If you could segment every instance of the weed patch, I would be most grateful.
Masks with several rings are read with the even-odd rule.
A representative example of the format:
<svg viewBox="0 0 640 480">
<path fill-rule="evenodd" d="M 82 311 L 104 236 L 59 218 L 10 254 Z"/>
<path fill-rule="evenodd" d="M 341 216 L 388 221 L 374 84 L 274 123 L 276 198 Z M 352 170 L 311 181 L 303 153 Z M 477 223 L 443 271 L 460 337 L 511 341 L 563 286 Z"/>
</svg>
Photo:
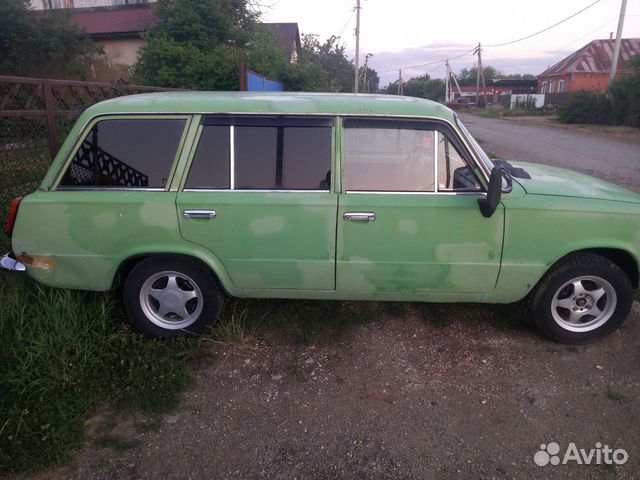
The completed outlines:
<svg viewBox="0 0 640 480">
<path fill-rule="evenodd" d="M 179 392 L 192 380 L 186 364 L 201 351 L 197 340 L 180 339 L 166 342 L 150 341 L 131 331 L 125 321 L 121 306 L 113 295 L 46 288 L 34 283 L 24 276 L 0 273 L 0 296 L 2 303 L 0 314 L 0 461 L 0 472 L 24 472 L 61 462 L 81 443 L 84 432 L 84 420 L 101 404 L 108 403 L 125 410 L 160 412 L 170 409 L 177 403 Z"/>
</svg>

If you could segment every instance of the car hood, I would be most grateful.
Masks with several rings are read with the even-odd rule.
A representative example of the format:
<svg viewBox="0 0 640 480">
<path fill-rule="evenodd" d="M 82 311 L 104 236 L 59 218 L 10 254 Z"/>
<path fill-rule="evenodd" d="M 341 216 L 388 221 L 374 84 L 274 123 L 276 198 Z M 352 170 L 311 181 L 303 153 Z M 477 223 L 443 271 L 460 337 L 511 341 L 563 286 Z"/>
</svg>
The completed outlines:
<svg viewBox="0 0 640 480">
<path fill-rule="evenodd" d="M 509 162 L 515 167 L 523 168 L 531 177 L 530 179 L 520 178 L 513 178 L 524 188 L 528 194 L 561 196 L 596 199 L 636 203 L 640 203 L 640 195 L 608 182 L 570 170 L 538 164 L 522 162 Z"/>
</svg>

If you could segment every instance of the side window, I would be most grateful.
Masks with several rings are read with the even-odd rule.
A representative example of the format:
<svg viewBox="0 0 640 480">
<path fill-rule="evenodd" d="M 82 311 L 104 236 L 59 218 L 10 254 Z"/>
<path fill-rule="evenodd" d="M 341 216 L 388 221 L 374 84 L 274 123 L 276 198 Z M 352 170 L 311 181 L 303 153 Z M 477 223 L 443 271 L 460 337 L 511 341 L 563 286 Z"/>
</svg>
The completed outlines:
<svg viewBox="0 0 640 480">
<path fill-rule="evenodd" d="M 237 126 L 234 133 L 235 189 L 302 190 L 328 190 L 330 186 L 331 152 L 331 128 L 326 127 L 264 126 Z"/>
<path fill-rule="evenodd" d="M 330 190 L 333 121 L 329 119 L 309 119 L 273 117 L 212 117 L 204 118 L 202 132 L 185 187 L 191 189 L 277 190 Z"/>
<path fill-rule="evenodd" d="M 481 190 L 481 185 L 477 180 L 472 170 L 463 159 L 455 145 L 442 133 L 438 132 L 438 191 L 474 191 Z"/>
<path fill-rule="evenodd" d="M 376 191 L 431 192 L 435 190 L 434 172 L 435 168 L 435 146 L 436 132 L 432 130 L 401 128 L 365 128 L 356 127 L 344 129 L 344 140 L 346 189 L 353 191 Z"/>
<path fill-rule="evenodd" d="M 205 126 L 202 131 L 193 161 L 190 169 L 185 188 L 194 189 L 230 189 L 230 126 Z"/>
<path fill-rule="evenodd" d="M 87 135 L 72 160 L 59 185 L 63 188 L 83 187 L 112 188 L 165 188 L 180 142 L 187 121 L 183 119 L 111 119 L 97 122 Z"/>
</svg>

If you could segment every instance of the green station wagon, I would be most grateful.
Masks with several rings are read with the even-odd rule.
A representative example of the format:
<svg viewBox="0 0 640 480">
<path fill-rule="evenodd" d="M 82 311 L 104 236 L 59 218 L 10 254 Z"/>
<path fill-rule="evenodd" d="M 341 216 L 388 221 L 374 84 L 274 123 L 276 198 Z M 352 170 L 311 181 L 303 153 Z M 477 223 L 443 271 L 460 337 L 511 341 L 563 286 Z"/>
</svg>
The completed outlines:
<svg viewBox="0 0 640 480">
<path fill-rule="evenodd" d="M 543 332 L 557 341 L 581 343 L 611 332 L 627 318 L 638 286 L 640 246 L 640 196 L 612 184 L 570 171 L 539 165 L 491 161 L 451 109 L 426 100 L 395 96 L 337 94 L 176 92 L 123 97 L 93 105 L 80 116 L 37 191 L 14 203 L 8 226 L 13 251 L 1 260 L 5 269 L 24 270 L 37 281 L 56 287 L 100 291 L 121 288 L 130 321 L 146 334 L 159 337 L 201 333 L 218 318 L 226 295 L 238 297 L 508 303 L 528 298 L 532 317 Z"/>
</svg>

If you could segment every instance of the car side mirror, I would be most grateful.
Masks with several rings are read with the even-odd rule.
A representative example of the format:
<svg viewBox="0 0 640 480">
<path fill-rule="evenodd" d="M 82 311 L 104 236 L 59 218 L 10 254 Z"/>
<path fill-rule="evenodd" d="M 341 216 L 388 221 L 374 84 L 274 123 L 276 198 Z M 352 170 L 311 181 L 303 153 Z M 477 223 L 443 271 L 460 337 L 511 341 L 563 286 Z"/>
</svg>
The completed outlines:
<svg viewBox="0 0 640 480">
<path fill-rule="evenodd" d="M 503 175 L 504 169 L 496 166 L 492 169 L 486 197 L 482 199 L 478 199 L 478 202 L 482 215 L 487 218 L 491 217 L 496 210 L 501 199 Z"/>
</svg>

